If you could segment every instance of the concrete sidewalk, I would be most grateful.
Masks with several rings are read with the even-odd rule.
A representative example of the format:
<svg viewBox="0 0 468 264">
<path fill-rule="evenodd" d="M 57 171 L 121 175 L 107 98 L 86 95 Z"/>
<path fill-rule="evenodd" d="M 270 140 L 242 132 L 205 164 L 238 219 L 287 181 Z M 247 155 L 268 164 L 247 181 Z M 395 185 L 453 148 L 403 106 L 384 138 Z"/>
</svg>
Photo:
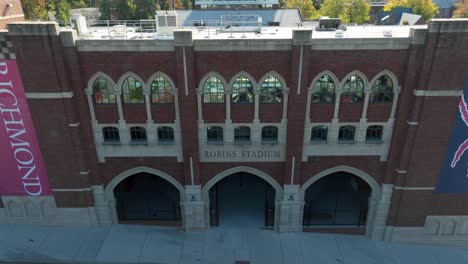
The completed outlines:
<svg viewBox="0 0 468 264">
<path fill-rule="evenodd" d="M 29 261 L 62 263 L 71 261 L 92 263 L 101 262 L 139 263 L 216 264 L 233 264 L 237 260 L 245 260 L 255 264 L 301 264 L 316 263 L 325 264 L 354 263 L 358 264 L 377 263 L 412 264 L 419 263 L 438 264 L 446 263 L 455 264 L 468 263 L 468 250 L 463 248 L 436 246 L 411 245 L 373 241 L 360 236 L 335 235 L 306 233 L 279 233 L 268 230 L 214 228 L 204 232 L 184 232 L 178 229 L 141 226 L 132 226 L 118 225 L 108 228 L 76 228 L 44 227 L 24 225 L 0 225 L 0 262 L 14 262 Z"/>
</svg>

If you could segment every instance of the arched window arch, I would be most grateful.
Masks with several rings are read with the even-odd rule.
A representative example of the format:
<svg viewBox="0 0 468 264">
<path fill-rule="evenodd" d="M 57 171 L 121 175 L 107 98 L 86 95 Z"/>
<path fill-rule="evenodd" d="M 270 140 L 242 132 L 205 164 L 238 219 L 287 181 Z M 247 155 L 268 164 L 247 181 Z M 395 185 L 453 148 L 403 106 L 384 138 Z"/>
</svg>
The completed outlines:
<svg viewBox="0 0 468 264">
<path fill-rule="evenodd" d="M 114 127 L 104 127 L 102 128 L 103 138 L 104 142 L 119 142 L 120 140 L 119 132 L 118 128 Z"/>
<path fill-rule="evenodd" d="M 132 76 L 128 76 L 124 81 L 122 85 L 122 91 L 124 98 L 124 102 L 127 103 L 144 103 L 144 99 L 143 88 L 142 84 L 139 80 Z"/>
<path fill-rule="evenodd" d="M 383 74 L 373 83 L 371 92 L 370 97 L 370 102 L 374 103 L 381 102 L 391 102 L 393 99 L 393 93 L 394 85 L 392 79 L 389 75 L 385 74 Z"/>
<path fill-rule="evenodd" d="M 234 128 L 234 142 L 250 142 L 251 138 L 251 132 L 250 127 L 246 126 L 238 126 Z"/>
<path fill-rule="evenodd" d="M 116 99 L 112 83 L 106 78 L 102 76 L 99 76 L 93 83 L 93 90 L 95 102 L 101 104 L 106 104 L 115 103 Z"/>
<path fill-rule="evenodd" d="M 313 84 L 312 97 L 312 102 L 315 103 L 330 103 L 334 102 L 335 94 L 335 84 L 331 76 L 330 76 L 326 74 L 321 77 Z"/>
<path fill-rule="evenodd" d="M 341 141 L 354 141 L 355 135 L 355 127 L 350 125 L 345 125 L 347 126 L 341 126 L 339 129 L 339 133 L 338 140 Z"/>
<path fill-rule="evenodd" d="M 147 141 L 147 137 L 146 130 L 144 127 L 140 127 L 136 126 L 137 127 L 131 127 L 130 130 L 131 141 L 134 142 L 145 142 Z"/>
<path fill-rule="evenodd" d="M 381 141 L 382 139 L 383 130 L 383 126 L 379 125 L 372 125 L 367 128 L 366 135 L 366 141 Z"/>
<path fill-rule="evenodd" d="M 225 95 L 224 86 L 221 80 L 216 76 L 212 75 L 204 82 L 203 87 L 203 103 L 224 103 L 225 101 Z"/>
<path fill-rule="evenodd" d="M 343 86 L 341 97 L 341 102 L 347 103 L 350 102 L 362 102 L 363 98 L 364 84 L 363 80 L 359 75 L 355 74 L 348 78 Z"/>
<path fill-rule="evenodd" d="M 174 96 L 172 92 L 173 88 L 170 83 L 165 77 L 161 76 L 157 76 L 152 82 L 150 87 L 151 91 L 151 102 L 154 103 L 173 103 L 174 101 Z"/>
<path fill-rule="evenodd" d="M 278 140 L 278 128 L 275 126 L 266 126 L 262 128 L 261 134 L 261 138 L 262 142 L 277 142 Z"/>
<path fill-rule="evenodd" d="M 261 103 L 281 103 L 282 101 L 282 92 L 283 86 L 281 82 L 276 76 L 272 75 L 271 75 L 265 79 L 261 85 L 261 89 L 260 100 Z"/>
<path fill-rule="evenodd" d="M 232 102 L 235 103 L 253 103 L 254 101 L 253 85 L 249 78 L 243 75 L 240 75 L 233 84 L 232 87 Z"/>
</svg>

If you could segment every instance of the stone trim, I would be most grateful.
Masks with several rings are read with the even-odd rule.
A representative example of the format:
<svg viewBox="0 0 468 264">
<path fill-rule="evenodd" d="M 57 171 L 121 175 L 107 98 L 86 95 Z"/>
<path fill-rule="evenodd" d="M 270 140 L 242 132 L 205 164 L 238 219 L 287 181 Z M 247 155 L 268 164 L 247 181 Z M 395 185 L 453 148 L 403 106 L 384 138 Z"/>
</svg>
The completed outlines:
<svg viewBox="0 0 468 264">
<path fill-rule="evenodd" d="M 453 96 L 457 97 L 462 95 L 463 94 L 463 90 L 415 90 L 417 89 L 413 90 L 413 95 L 416 96 L 442 96 Z"/>
<path fill-rule="evenodd" d="M 434 187 L 406 187 L 398 186 L 394 186 L 395 191 L 396 190 L 411 191 L 431 191 L 437 189 Z"/>
<path fill-rule="evenodd" d="M 56 99 L 73 98 L 73 92 L 71 91 L 69 92 L 29 92 L 25 93 L 27 99 Z"/>
</svg>

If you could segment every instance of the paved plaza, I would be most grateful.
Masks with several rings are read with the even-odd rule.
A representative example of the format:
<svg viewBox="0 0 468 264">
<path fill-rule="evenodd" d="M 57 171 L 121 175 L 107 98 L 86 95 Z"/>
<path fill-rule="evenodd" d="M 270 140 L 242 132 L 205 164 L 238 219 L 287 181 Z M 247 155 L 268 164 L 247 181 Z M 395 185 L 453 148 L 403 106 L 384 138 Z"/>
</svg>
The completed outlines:
<svg viewBox="0 0 468 264">
<path fill-rule="evenodd" d="M 224 228 L 213 228 L 205 232 L 184 232 L 178 229 L 141 226 L 116 225 L 108 228 L 76 228 L 48 227 L 24 225 L 0 225 L 0 262 L 25 262 L 29 261 L 61 263 L 69 262 L 102 263 L 145 263 L 190 264 L 194 263 L 211 264 L 233 264 L 237 261 L 248 261 L 252 264 L 304 264 L 309 263 L 332 264 L 365 264 L 370 263 L 407 264 L 424 263 L 429 264 L 456 263 L 468 263 L 468 252 L 467 248 L 390 243 L 369 240 L 361 236 L 303 233 L 279 233 L 271 230 Z"/>
</svg>

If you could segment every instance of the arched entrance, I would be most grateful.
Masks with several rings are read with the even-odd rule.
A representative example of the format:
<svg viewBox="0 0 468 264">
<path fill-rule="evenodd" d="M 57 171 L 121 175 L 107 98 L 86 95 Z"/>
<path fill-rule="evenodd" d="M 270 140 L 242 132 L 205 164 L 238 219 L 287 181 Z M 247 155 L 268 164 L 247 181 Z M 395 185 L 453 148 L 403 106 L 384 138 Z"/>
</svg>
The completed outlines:
<svg viewBox="0 0 468 264">
<path fill-rule="evenodd" d="M 303 219 L 303 226 L 365 226 L 368 208 L 368 200 L 370 196 L 371 190 L 370 186 L 362 179 L 350 173 L 344 172 L 337 172 L 324 177 L 313 184 L 306 190 L 304 199 L 305 201 Z"/>
<path fill-rule="evenodd" d="M 360 170 L 346 166 L 339 166 L 325 170 L 314 176 L 304 183 L 300 189 L 300 196 L 304 202 L 303 215 L 303 227 L 365 227 L 365 231 L 368 236 L 372 232 L 376 210 L 375 202 L 381 197 L 381 188 L 371 176 Z"/>
<path fill-rule="evenodd" d="M 258 170 L 247 167 L 237 167 L 224 171 L 213 178 L 203 187 L 202 192 L 205 202 L 205 214 L 207 221 L 207 226 L 213 226 L 243 228 L 275 228 L 277 224 L 278 208 L 279 202 L 282 196 L 282 188 L 277 182 L 268 175 Z"/>
<path fill-rule="evenodd" d="M 183 222 L 181 211 L 181 206 L 184 195 L 184 189 L 177 181 L 168 175 L 160 171 L 145 167 L 139 167 L 124 172 L 112 180 L 107 186 L 105 190 L 105 197 L 113 213 L 114 223 L 131 224 L 145 224 L 165 226 L 181 226 Z"/>
</svg>

